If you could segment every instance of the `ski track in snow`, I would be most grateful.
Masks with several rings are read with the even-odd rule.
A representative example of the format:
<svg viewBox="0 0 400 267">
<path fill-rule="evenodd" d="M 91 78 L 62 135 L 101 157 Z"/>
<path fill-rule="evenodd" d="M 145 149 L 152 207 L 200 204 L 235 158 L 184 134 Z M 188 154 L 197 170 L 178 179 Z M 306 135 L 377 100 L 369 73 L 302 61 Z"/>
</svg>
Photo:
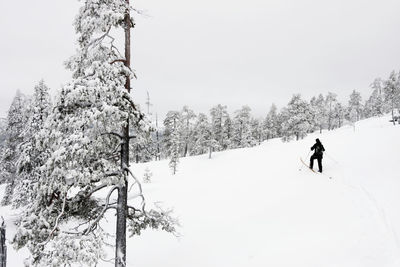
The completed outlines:
<svg viewBox="0 0 400 267">
<path fill-rule="evenodd" d="M 400 146 L 400 126 L 390 124 L 387 117 L 369 119 L 356 123 L 355 131 L 351 125 L 336 130 L 312 134 L 302 140 L 283 143 L 278 139 L 270 140 L 257 147 L 214 153 L 211 161 L 207 155 L 182 158 L 178 167 L 178 173 L 172 176 L 167 161 L 163 161 L 132 165 L 132 171 L 141 179 L 147 167 L 153 172 L 152 182 L 143 186 L 148 205 L 160 205 L 164 207 L 173 207 L 182 226 L 179 230 L 180 237 L 158 231 L 145 231 L 141 236 L 128 239 L 127 266 L 168 267 L 262 267 L 266 266 L 283 267 L 400 267 L 400 244 L 398 234 L 400 230 L 400 179 L 397 169 Z M 326 150 L 323 161 L 325 175 L 315 174 L 305 168 L 299 168 L 299 156 L 307 162 L 310 155 L 305 158 L 316 137 L 320 138 Z M 16 213 L 8 207 L 0 207 L 0 215 L 5 217 L 7 225 L 7 238 L 11 239 L 16 227 L 12 225 Z M 9 244 L 9 266 L 23 266 L 23 258 L 28 255 L 26 249 L 16 253 Z M 102 225 L 112 233 L 115 229 L 113 213 L 108 213 L 107 221 Z M 102 261 L 100 267 L 113 266 L 112 262 Z M 114 258 L 114 251 L 110 248 L 107 259 Z M 0 186 L 0 198 L 4 190 L 4 186 Z"/>
</svg>

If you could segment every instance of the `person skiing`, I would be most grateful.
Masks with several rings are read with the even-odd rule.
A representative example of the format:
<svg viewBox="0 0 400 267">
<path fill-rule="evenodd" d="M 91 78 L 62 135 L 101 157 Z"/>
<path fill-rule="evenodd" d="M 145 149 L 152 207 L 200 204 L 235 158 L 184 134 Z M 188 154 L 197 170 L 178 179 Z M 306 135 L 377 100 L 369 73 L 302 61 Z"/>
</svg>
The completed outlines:
<svg viewBox="0 0 400 267">
<path fill-rule="evenodd" d="M 313 164 L 315 159 L 317 159 L 318 162 L 319 172 L 323 173 L 322 172 L 322 164 L 323 152 L 325 151 L 324 147 L 318 138 L 317 137 L 316 142 L 311 148 L 311 151 L 314 150 L 314 152 L 312 156 L 310 158 L 310 164 L 309 168 L 312 169 L 313 169 Z"/>
</svg>

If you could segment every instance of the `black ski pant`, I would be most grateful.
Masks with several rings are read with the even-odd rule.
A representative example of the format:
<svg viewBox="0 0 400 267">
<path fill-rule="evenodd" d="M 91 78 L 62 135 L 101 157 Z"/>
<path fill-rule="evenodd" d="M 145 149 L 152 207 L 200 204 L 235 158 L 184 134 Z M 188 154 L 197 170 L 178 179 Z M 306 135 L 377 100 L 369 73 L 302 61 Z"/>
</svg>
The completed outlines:
<svg viewBox="0 0 400 267">
<path fill-rule="evenodd" d="M 319 172 L 322 172 L 322 155 L 319 155 L 313 154 L 310 159 L 310 168 L 313 169 L 314 161 L 316 158 L 318 163 Z"/>
</svg>

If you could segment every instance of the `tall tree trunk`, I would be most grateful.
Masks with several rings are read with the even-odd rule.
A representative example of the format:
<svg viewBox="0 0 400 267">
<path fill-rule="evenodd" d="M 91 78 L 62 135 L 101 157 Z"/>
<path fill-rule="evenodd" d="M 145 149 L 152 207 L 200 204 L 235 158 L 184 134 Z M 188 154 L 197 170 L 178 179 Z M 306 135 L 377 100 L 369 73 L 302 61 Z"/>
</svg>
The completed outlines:
<svg viewBox="0 0 400 267">
<path fill-rule="evenodd" d="M 185 144 L 183 157 L 186 157 L 188 150 L 188 144 L 186 140 Z"/>
<path fill-rule="evenodd" d="M 123 127 L 122 131 L 123 143 L 121 147 L 121 167 L 124 173 L 124 180 L 120 182 L 118 191 L 117 210 L 116 237 L 115 263 L 115 267 L 126 267 L 126 230 L 127 208 L 127 200 L 128 176 L 128 172 L 123 169 L 129 168 L 129 119 L 127 119 L 127 124 Z M 127 8 L 124 20 L 125 28 L 125 66 L 130 68 L 130 28 L 131 30 L 130 10 Z M 128 92 L 130 92 L 130 78 L 128 75 L 126 78 L 125 87 Z M 126 0 L 126 2 L 129 7 L 129 0 Z"/>
<path fill-rule="evenodd" d="M 160 150 L 159 139 L 158 124 L 158 115 L 156 114 L 156 134 L 157 150 L 156 161 L 159 160 L 160 160 Z"/>
<path fill-rule="evenodd" d="M 5 225 L 3 220 L 0 226 L 0 267 L 6 267 L 7 257 L 6 237 L 6 230 Z"/>
<path fill-rule="evenodd" d="M 393 125 L 395 125 L 394 112 L 394 99 L 392 98 L 391 112 Z"/>
</svg>

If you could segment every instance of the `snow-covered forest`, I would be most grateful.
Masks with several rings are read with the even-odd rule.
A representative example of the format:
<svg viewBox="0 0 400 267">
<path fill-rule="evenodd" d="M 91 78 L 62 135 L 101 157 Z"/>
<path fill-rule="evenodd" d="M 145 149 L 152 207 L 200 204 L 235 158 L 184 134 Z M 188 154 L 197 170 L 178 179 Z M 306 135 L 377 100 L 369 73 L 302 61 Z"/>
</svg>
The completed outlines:
<svg viewBox="0 0 400 267">
<path fill-rule="evenodd" d="M 140 132 L 130 143 L 130 159 L 137 163 L 168 159 L 171 170 L 175 174 L 180 157 L 207 154 L 211 159 L 213 152 L 239 148 L 252 147 L 274 138 L 281 138 L 285 141 L 299 140 L 316 131 L 331 130 L 347 125 L 354 125 L 357 121 L 390 113 L 391 117 L 390 121 L 395 125 L 400 123 L 399 117 L 400 99 L 400 72 L 392 71 L 386 79 L 377 78 L 371 83 L 370 96 L 364 100 L 359 92 L 355 90 L 348 96 L 348 101 L 344 103 L 339 102 L 337 93 L 330 92 L 325 96 L 320 94 L 309 99 L 302 99 L 300 94 L 293 95 L 286 106 L 279 110 L 273 103 L 263 118 L 254 117 L 251 113 L 251 107 L 245 105 L 240 109 L 229 115 L 226 105 L 219 104 L 211 108 L 208 114 L 201 113 L 197 114 L 188 105 L 177 111 L 169 111 L 164 117 L 163 121 L 151 120 L 150 109 L 142 115 L 148 119 L 148 128 Z M 35 87 L 35 96 L 24 96 L 18 91 L 9 111 L 8 119 L 2 119 L 1 131 L 2 141 L 2 149 L 16 147 L 27 141 L 27 137 L 20 136 L 17 139 L 18 133 L 29 132 L 32 136 L 44 127 L 43 123 L 50 110 L 57 107 L 51 102 L 47 87 L 42 79 Z M 6 141 L 7 137 L 17 138 L 14 142 Z M 24 149 L 16 158 L 23 157 Z M 34 126 L 30 125 L 32 121 L 36 122 Z M 39 116 L 40 120 L 34 117 Z"/>
<path fill-rule="evenodd" d="M 181 109 L 159 114 L 148 98 L 146 107 L 141 107 L 131 93 L 133 80 L 137 78 L 131 59 L 131 31 L 136 26 L 135 16 L 142 14 L 127 0 L 84 0 L 74 21 L 77 49 L 64 65 L 72 74 L 71 80 L 52 94 L 45 80 L 39 78 L 31 96 L 17 90 L 5 118 L 0 118 L 0 214 L 7 225 L 8 266 L 146 266 L 291 266 L 400 266 L 399 213 L 394 212 L 398 206 L 388 204 L 390 200 L 399 200 L 391 190 L 400 184 L 394 177 L 398 172 L 394 169 L 400 125 L 400 72 L 395 70 L 383 77 L 372 80 L 365 99 L 358 88 L 346 97 L 337 92 L 316 95 L 306 100 L 299 90 L 282 108 L 270 102 L 262 117 L 254 116 L 250 106 L 243 102 L 240 109 L 230 113 L 224 103 L 210 107 L 208 113 L 199 113 L 183 103 Z M 341 227 L 331 225 L 336 233 L 350 244 L 327 234 L 330 228 L 289 228 L 295 236 L 314 232 L 332 239 L 333 246 L 345 246 L 337 250 L 315 236 L 301 236 L 296 240 L 272 234 L 271 229 L 281 229 L 273 223 L 294 224 L 284 218 L 306 224 L 315 219 L 314 210 L 331 219 L 323 207 L 313 205 L 305 193 L 318 198 L 331 209 Z M 301 166 L 297 158 L 305 156 L 300 147 L 308 152 L 315 136 L 327 141 L 326 148 L 336 157 L 325 158 L 328 174 L 314 174 Z M 364 163 L 377 172 L 384 165 L 383 155 L 390 155 L 389 166 L 381 180 L 389 184 L 378 188 L 376 192 L 367 187 L 375 183 L 380 174 L 361 172 L 350 177 L 352 159 L 359 171 Z M 319 244 L 337 254 L 329 256 L 330 263 L 317 256 L 312 260 L 294 251 L 304 244 L 315 250 Z M 336 146 L 349 137 L 345 147 L 357 150 L 352 157 Z M 293 153 L 296 160 L 289 159 L 290 166 L 282 164 L 286 153 Z M 266 244 L 253 238 L 258 234 L 267 235 Z M 352 227 L 346 228 L 342 216 L 348 216 Z M 293 245 L 293 251 L 284 248 L 278 241 Z M 130 253 L 146 255 L 149 259 L 130 257 Z M 303 211 L 308 220 L 301 221 L 302 214 L 296 214 L 296 209 Z M 249 232 L 239 229 L 241 225 L 255 230 Z M 279 209 L 286 210 L 290 215 L 282 216 Z M 181 238 L 186 250 L 176 243 Z M 361 148 L 375 142 L 368 151 Z M 217 231 L 214 245 L 212 238 L 212 231 Z M 291 251 L 298 262 L 290 261 Z M 238 243 L 233 240 L 232 235 L 238 235 Z M 341 197 L 352 203 L 347 209 L 347 204 Z M 312 207 L 305 208 L 295 201 Z M 166 253 L 171 252 L 169 263 Z M 321 219 L 320 224 L 330 223 Z M 364 159 L 370 153 L 371 160 Z"/>
</svg>

